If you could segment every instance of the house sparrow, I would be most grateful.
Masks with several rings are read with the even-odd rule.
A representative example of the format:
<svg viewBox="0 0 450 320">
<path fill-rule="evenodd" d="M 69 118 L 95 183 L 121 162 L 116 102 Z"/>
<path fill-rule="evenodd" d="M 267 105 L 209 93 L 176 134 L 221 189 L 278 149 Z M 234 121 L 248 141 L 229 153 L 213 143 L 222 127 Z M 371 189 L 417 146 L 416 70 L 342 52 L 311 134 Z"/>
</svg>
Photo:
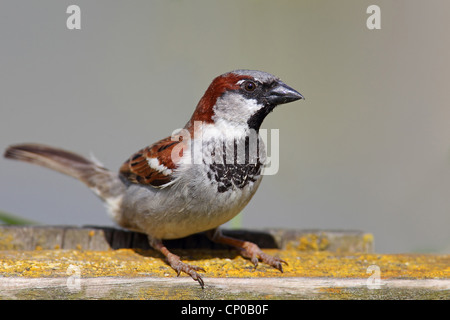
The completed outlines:
<svg viewBox="0 0 450 320">
<path fill-rule="evenodd" d="M 15 159 L 40 165 L 74 177 L 84 183 L 104 201 L 112 219 L 123 228 L 147 234 L 151 246 L 162 253 L 174 271 L 187 273 L 204 288 L 204 282 L 198 273 L 202 268 L 184 263 L 164 246 L 162 240 L 179 238 L 205 231 L 213 241 L 237 247 L 243 256 L 250 259 L 256 268 L 259 260 L 274 267 L 282 272 L 283 260 L 267 255 L 256 244 L 222 235 L 218 227 L 238 214 L 248 203 L 256 191 L 261 181 L 266 158 L 264 145 L 258 133 L 264 118 L 278 105 L 303 99 L 302 95 L 269 73 L 250 70 L 236 70 L 221 75 L 214 79 L 199 102 L 191 118 L 182 130 L 135 153 L 121 166 L 118 173 L 108 170 L 97 162 L 67 151 L 39 144 L 21 144 L 10 146 L 3 155 L 7 158 Z"/>
</svg>

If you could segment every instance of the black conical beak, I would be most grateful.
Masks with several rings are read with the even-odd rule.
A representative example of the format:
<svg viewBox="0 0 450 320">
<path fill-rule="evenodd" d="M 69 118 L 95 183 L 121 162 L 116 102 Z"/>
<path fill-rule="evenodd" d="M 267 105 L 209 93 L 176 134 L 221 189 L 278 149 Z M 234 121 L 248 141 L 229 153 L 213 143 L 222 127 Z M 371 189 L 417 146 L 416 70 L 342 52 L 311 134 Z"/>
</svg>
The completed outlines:
<svg viewBox="0 0 450 320">
<path fill-rule="evenodd" d="M 301 94 L 281 81 L 278 81 L 276 85 L 269 90 L 266 97 L 267 101 L 272 105 L 284 104 L 305 98 Z"/>
</svg>

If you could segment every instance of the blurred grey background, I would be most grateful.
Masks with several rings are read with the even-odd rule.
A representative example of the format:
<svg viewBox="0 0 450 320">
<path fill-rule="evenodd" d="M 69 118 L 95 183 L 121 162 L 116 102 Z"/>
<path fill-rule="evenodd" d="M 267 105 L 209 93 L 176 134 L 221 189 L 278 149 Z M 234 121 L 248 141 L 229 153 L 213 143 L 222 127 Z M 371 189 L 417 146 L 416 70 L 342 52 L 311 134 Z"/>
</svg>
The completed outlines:
<svg viewBox="0 0 450 320">
<path fill-rule="evenodd" d="M 281 106 L 265 120 L 263 127 L 280 129 L 280 169 L 277 175 L 265 177 L 257 193 L 241 216 L 242 228 L 280 227 L 304 229 L 326 229 L 361 230 L 375 234 L 375 251 L 382 253 L 409 252 L 450 252 L 450 40 L 450 1 L 423 1 L 323 1 L 166 1 L 46 1 L 3 0 L 0 4 L 0 150 L 18 142 L 41 142 L 88 155 L 92 153 L 109 168 L 116 170 L 135 151 L 168 135 L 185 124 L 210 82 L 215 76 L 237 68 L 258 69 L 273 73 L 305 96 L 307 100 Z M 44 224 L 112 225 L 101 203 L 86 187 L 70 178 L 48 170 L 1 158 L 0 163 L 0 209 Z M 66 9 L 71 3 L 81 7 L 81 30 L 68 30 Z M 366 7 L 376 3 L 381 9 L 381 30 L 368 30 Z"/>
</svg>

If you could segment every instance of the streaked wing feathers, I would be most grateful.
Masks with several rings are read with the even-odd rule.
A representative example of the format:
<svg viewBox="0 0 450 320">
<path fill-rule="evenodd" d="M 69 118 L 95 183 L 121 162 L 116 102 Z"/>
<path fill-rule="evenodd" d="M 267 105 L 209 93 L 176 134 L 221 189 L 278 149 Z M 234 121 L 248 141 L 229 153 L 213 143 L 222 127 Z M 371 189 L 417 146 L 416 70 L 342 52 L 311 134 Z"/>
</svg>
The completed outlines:
<svg viewBox="0 0 450 320">
<path fill-rule="evenodd" d="M 172 181 L 173 177 L 173 171 L 176 167 L 176 165 L 172 160 L 172 150 L 181 141 L 172 141 L 170 136 L 150 146 L 140 150 L 130 157 L 120 168 L 120 174 L 133 183 L 149 185 L 160 188 L 163 187 Z"/>
</svg>

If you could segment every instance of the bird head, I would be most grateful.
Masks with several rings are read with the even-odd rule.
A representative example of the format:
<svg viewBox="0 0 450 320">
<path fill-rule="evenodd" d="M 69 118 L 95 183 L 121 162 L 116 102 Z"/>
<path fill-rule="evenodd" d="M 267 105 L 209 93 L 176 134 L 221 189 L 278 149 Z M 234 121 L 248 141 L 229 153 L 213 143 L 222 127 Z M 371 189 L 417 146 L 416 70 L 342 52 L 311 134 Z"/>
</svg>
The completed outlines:
<svg viewBox="0 0 450 320">
<path fill-rule="evenodd" d="M 258 131 L 265 117 L 278 105 L 295 101 L 300 99 L 304 99 L 302 95 L 294 89 L 287 85 L 278 78 L 266 72 L 251 70 L 235 70 L 216 77 L 212 82 L 199 102 L 188 125 L 195 121 L 199 121 L 221 125 L 225 128 L 246 128 Z"/>
</svg>

